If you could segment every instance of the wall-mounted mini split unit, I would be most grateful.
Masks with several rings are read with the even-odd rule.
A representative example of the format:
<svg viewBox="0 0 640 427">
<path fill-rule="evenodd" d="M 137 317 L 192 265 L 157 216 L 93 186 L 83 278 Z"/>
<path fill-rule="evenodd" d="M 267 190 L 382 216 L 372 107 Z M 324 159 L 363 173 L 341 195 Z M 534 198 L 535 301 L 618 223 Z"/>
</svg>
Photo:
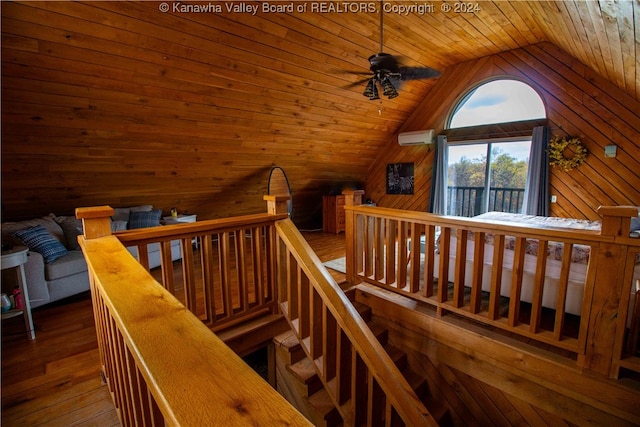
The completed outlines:
<svg viewBox="0 0 640 427">
<path fill-rule="evenodd" d="M 425 130 L 409 132 L 403 132 L 398 135 L 398 144 L 401 146 L 420 145 L 433 143 L 433 136 L 434 130 L 430 128 L 429 130 Z"/>
</svg>

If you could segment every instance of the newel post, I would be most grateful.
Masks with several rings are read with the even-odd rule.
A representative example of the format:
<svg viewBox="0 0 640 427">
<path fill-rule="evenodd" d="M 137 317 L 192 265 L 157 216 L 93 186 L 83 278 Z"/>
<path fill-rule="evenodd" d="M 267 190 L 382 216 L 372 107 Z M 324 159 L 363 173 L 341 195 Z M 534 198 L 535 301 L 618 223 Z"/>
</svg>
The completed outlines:
<svg viewBox="0 0 640 427">
<path fill-rule="evenodd" d="M 595 262 L 596 271 L 590 307 L 586 340 L 586 350 L 582 365 L 586 368 L 604 375 L 610 375 L 615 356 L 614 352 L 622 346 L 615 341 L 624 335 L 616 329 L 624 326 L 623 314 L 626 313 L 626 308 L 621 306 L 621 302 L 629 299 L 623 297 L 623 292 L 629 292 L 629 284 L 625 283 L 625 273 L 627 266 L 629 247 L 620 241 L 614 243 L 614 239 L 629 237 L 631 217 L 638 216 L 638 207 L 625 206 L 605 207 L 601 206 L 597 211 L 602 217 L 601 235 L 613 237 L 612 242 L 600 242 L 590 262 Z"/>
<path fill-rule="evenodd" d="M 347 208 L 345 211 L 345 239 L 346 261 L 346 281 L 353 284 L 356 283 L 356 263 L 358 259 L 362 257 L 363 247 L 362 236 L 359 232 L 362 228 L 358 223 L 355 212 Z M 362 200 L 363 190 L 355 190 L 350 189 L 341 191 L 345 198 L 345 207 L 362 205 Z"/>
<path fill-rule="evenodd" d="M 99 206 L 95 207 L 86 207 L 76 208 L 76 218 L 81 219 L 83 223 L 84 237 L 86 239 L 93 239 L 106 236 L 111 235 L 111 221 L 110 217 L 114 214 L 114 210 L 109 206 Z"/>
<path fill-rule="evenodd" d="M 288 213 L 288 204 L 291 196 L 281 195 L 264 195 L 263 198 L 267 203 L 267 213 L 271 215 L 281 214 Z"/>
</svg>

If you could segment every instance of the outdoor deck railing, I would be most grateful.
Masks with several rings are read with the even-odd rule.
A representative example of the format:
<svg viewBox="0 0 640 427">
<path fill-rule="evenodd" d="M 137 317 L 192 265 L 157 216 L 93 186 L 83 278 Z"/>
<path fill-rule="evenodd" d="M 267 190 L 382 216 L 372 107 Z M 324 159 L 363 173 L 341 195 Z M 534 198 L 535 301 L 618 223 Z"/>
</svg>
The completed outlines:
<svg viewBox="0 0 640 427">
<path fill-rule="evenodd" d="M 461 216 L 466 217 L 472 217 L 485 212 L 485 187 L 475 186 L 449 186 L 447 189 L 447 215 Z M 502 212 L 517 213 L 521 212 L 524 200 L 525 188 L 505 188 L 491 187 L 489 193 L 488 206 L 486 211 L 497 211 Z"/>
</svg>

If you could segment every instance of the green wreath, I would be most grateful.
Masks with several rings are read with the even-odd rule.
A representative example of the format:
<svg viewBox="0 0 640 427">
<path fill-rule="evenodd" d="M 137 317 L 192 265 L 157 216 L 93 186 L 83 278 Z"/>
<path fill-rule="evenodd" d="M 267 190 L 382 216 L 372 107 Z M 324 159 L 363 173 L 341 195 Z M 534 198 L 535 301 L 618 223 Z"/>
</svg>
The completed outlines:
<svg viewBox="0 0 640 427">
<path fill-rule="evenodd" d="M 587 150 L 582 144 L 580 140 L 576 137 L 568 139 L 564 138 L 554 137 L 550 142 L 548 152 L 549 153 L 550 165 L 558 167 L 564 171 L 568 171 L 578 166 L 584 162 L 587 156 Z"/>
</svg>

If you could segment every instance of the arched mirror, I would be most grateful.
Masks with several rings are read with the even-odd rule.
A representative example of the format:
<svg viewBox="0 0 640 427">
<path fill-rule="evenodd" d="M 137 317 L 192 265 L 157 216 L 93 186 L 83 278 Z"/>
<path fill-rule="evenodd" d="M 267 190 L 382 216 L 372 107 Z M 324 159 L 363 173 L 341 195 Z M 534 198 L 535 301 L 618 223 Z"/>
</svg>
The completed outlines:
<svg viewBox="0 0 640 427">
<path fill-rule="evenodd" d="M 288 196 L 289 200 L 287 204 L 287 211 L 290 218 L 293 218 L 293 200 L 291 188 L 285 171 L 280 167 L 273 167 L 270 173 L 268 183 L 268 195 L 283 196 Z"/>
</svg>

